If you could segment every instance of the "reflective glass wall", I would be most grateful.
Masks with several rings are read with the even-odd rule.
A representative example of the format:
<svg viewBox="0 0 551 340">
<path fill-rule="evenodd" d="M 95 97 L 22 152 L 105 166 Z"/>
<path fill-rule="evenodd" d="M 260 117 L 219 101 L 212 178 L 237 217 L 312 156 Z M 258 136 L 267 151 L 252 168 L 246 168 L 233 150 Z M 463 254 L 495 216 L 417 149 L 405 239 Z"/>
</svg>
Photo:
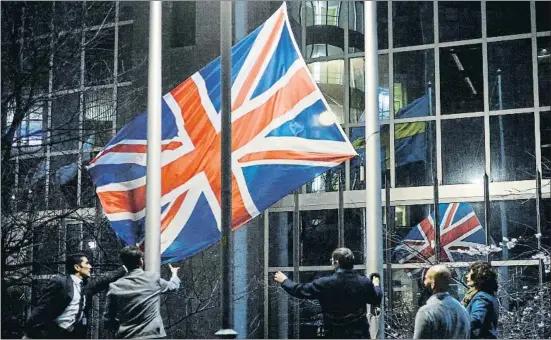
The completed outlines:
<svg viewBox="0 0 551 340">
<path fill-rule="evenodd" d="M 523 289 L 528 281 L 534 284 L 549 279 L 548 267 L 537 259 L 551 241 L 550 210 L 550 181 L 551 137 L 549 90 L 550 40 L 549 3 L 537 1 L 500 2 L 446 1 L 377 1 L 378 68 L 378 86 L 381 150 L 382 199 L 385 205 L 385 186 L 390 190 L 389 210 L 383 207 L 383 225 L 387 322 L 410 333 L 417 308 L 428 298 L 421 284 L 424 268 L 435 262 L 434 241 L 440 246 L 441 260 L 455 267 L 452 294 L 461 300 L 466 290 L 464 275 L 470 262 L 477 260 L 490 260 L 509 289 Z M 289 298 L 274 286 L 272 274 L 281 269 L 301 283 L 333 273 L 329 260 L 332 249 L 341 246 L 350 247 L 356 256 L 356 270 L 365 270 L 365 168 L 364 3 L 360 1 L 287 1 L 292 22 L 299 23 L 294 31 L 312 75 L 359 155 L 341 166 L 323 174 L 301 188 L 298 199 L 288 195 L 266 213 L 265 240 L 270 240 L 266 256 L 269 306 L 265 321 L 265 338 L 318 337 L 321 331 L 321 308 L 315 303 Z M 440 239 L 436 242 L 427 224 L 434 220 L 439 214 Z M 513 311 L 523 307 L 517 299 L 502 298 L 503 308 Z M 424 237 L 432 242 L 418 242 Z"/>
</svg>

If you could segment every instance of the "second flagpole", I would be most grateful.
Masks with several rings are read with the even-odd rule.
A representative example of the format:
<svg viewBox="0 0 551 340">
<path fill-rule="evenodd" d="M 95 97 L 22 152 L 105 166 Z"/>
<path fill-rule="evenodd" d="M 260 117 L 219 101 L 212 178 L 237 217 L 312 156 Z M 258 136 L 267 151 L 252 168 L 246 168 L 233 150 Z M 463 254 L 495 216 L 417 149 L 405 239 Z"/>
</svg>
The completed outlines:
<svg viewBox="0 0 551 340">
<path fill-rule="evenodd" d="M 232 35 L 232 1 L 220 1 L 220 42 L 221 86 L 221 203 L 221 241 L 220 248 L 221 274 L 221 328 L 215 335 L 219 338 L 236 338 L 237 334 L 232 328 L 231 315 L 231 295 L 230 246 L 230 236 L 232 224 L 232 201 L 231 135 L 231 57 Z"/>
</svg>

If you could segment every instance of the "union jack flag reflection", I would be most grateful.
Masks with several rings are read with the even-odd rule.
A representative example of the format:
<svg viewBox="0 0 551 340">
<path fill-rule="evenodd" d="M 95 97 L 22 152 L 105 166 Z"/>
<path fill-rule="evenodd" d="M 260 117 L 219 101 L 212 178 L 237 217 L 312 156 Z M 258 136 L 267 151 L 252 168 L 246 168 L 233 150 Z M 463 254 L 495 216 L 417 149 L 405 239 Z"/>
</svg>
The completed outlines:
<svg viewBox="0 0 551 340">
<path fill-rule="evenodd" d="M 468 203 L 451 203 L 447 204 L 439 204 L 440 250 L 440 261 L 448 262 L 456 261 L 459 254 L 466 254 L 469 250 L 477 249 L 485 245 L 485 232 L 470 204 Z M 402 241 L 396 248 L 393 254 L 394 258 L 400 263 L 435 263 L 435 240 L 434 215 L 432 214 L 413 227 Z M 408 274 L 419 273 L 422 268 L 412 271 L 408 271 Z"/>
</svg>

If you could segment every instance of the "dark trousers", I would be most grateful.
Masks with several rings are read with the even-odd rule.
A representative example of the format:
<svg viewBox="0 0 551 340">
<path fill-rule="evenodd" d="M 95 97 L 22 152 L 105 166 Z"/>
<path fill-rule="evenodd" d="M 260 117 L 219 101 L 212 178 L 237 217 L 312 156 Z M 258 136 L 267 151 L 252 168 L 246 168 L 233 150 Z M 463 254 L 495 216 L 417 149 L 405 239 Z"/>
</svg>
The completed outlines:
<svg viewBox="0 0 551 340">
<path fill-rule="evenodd" d="M 55 323 L 46 326 L 27 335 L 31 338 L 36 339 L 86 339 L 86 328 L 82 325 L 78 325 L 69 331 L 60 327 Z"/>
<path fill-rule="evenodd" d="M 370 339 L 369 329 L 369 325 L 365 317 L 357 321 L 346 325 L 340 326 L 330 325 L 325 331 L 325 338 L 334 339 Z"/>
</svg>

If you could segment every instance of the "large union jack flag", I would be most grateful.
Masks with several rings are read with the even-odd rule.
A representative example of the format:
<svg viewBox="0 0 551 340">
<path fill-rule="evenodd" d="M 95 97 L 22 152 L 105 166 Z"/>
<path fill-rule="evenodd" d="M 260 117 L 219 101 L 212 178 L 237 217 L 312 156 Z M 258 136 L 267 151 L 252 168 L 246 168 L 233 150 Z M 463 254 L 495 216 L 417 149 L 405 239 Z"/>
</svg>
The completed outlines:
<svg viewBox="0 0 551 340">
<path fill-rule="evenodd" d="M 232 228 L 238 228 L 289 193 L 325 171 L 356 155 L 355 150 L 336 121 L 301 57 L 289 23 L 286 6 L 284 5 L 262 25 L 232 48 Z M 161 248 L 163 262 L 170 262 L 189 257 L 220 240 L 220 197 L 221 193 L 220 144 L 220 61 L 219 57 L 162 97 L 162 169 Z M 91 162 L 88 167 L 105 213 L 118 236 L 128 244 L 142 244 L 144 234 L 146 179 L 146 113 L 144 112 L 123 128 Z"/>
<path fill-rule="evenodd" d="M 464 254 L 464 251 L 485 245 L 485 232 L 470 204 L 468 203 L 452 203 L 448 204 L 439 204 L 440 248 L 440 261 L 457 261 L 457 254 Z M 399 263 L 404 263 L 434 263 L 435 258 L 435 239 L 434 216 L 432 214 L 426 218 L 412 228 L 399 246 L 397 246 L 394 254 Z"/>
</svg>

